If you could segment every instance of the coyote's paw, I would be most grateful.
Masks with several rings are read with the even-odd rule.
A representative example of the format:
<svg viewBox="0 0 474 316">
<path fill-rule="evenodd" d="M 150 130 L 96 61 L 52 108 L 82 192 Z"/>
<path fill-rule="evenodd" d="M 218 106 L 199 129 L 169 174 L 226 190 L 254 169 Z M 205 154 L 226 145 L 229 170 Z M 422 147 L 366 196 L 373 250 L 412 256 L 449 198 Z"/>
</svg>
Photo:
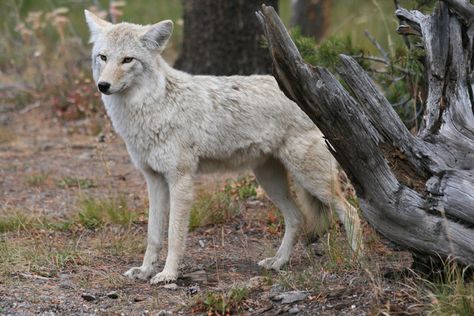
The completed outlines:
<svg viewBox="0 0 474 316">
<path fill-rule="evenodd" d="M 125 272 L 124 275 L 125 276 L 131 279 L 148 280 L 154 273 L 153 268 L 135 267 L 134 267 Z"/>
<path fill-rule="evenodd" d="M 279 271 L 282 266 L 287 263 L 287 260 L 282 259 L 284 258 L 280 258 L 277 256 L 269 258 L 267 258 L 262 260 L 257 264 L 260 266 L 264 268 L 269 270 L 272 269 L 272 270 Z"/>
<path fill-rule="evenodd" d="M 164 271 L 163 271 L 159 273 L 158 273 L 151 279 L 150 283 L 153 284 L 165 283 L 169 283 L 173 281 L 176 281 L 177 277 L 177 273 L 172 273 Z"/>
</svg>

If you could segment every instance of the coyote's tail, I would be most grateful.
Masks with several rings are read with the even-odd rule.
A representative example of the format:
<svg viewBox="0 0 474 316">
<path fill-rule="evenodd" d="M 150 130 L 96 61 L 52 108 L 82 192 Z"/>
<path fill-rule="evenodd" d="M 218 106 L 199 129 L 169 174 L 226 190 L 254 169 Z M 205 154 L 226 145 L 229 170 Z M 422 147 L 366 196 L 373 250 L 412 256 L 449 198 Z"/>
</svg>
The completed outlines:
<svg viewBox="0 0 474 316">
<path fill-rule="evenodd" d="M 321 201 L 312 195 L 296 181 L 293 181 L 293 187 L 302 213 L 304 218 L 303 228 L 303 232 L 302 236 L 307 244 L 310 244 L 315 242 L 325 234 L 330 228 L 332 216 L 332 212 L 330 208 L 322 203 Z"/>
</svg>

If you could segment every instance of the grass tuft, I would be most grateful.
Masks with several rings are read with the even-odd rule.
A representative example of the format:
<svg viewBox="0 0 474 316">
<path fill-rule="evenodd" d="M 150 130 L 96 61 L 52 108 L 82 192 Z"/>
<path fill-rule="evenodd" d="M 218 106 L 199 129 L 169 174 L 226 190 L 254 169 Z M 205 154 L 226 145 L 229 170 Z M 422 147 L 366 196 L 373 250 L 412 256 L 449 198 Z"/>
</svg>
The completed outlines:
<svg viewBox="0 0 474 316">
<path fill-rule="evenodd" d="M 46 173 L 37 173 L 27 176 L 26 181 L 29 186 L 34 187 L 40 187 L 45 184 L 48 179 L 49 175 Z"/>
<path fill-rule="evenodd" d="M 244 175 L 246 176 L 242 176 L 235 180 L 231 179 L 227 179 L 223 191 L 228 194 L 236 200 L 243 200 L 251 198 L 257 198 L 257 183 L 254 176 Z"/>
<path fill-rule="evenodd" d="M 12 214 L 11 214 L 0 217 L 0 233 L 3 233 L 11 231 L 16 231 L 25 230 L 31 228 L 33 223 L 33 220 L 25 215 L 20 213 L 14 213 Z"/>
<path fill-rule="evenodd" d="M 351 270 L 355 269 L 359 267 L 361 263 L 358 257 L 354 255 L 350 246 L 347 240 L 345 232 L 344 233 L 340 225 L 336 224 L 331 227 L 327 235 L 325 246 L 325 250 L 329 257 L 329 260 L 325 264 L 325 269 L 332 271 L 337 271 L 342 269 L 347 270 Z"/>
<path fill-rule="evenodd" d="M 0 233 L 12 232 L 16 231 L 37 230 L 67 231 L 71 229 L 73 224 L 70 220 L 59 220 L 41 216 L 26 215 L 22 213 L 18 212 L 13 212 L 6 215 L 0 216 Z"/>
<path fill-rule="evenodd" d="M 57 181 L 56 184 L 59 188 L 74 188 L 74 187 L 82 189 L 87 189 L 95 187 L 95 186 L 94 182 L 90 179 L 84 178 L 78 178 L 74 177 L 66 176 Z"/>
<path fill-rule="evenodd" d="M 77 219 L 79 224 L 88 229 L 94 229 L 102 227 L 108 224 L 113 224 L 125 226 L 131 225 L 137 216 L 137 214 L 128 208 L 126 198 L 122 194 L 115 197 L 102 199 L 91 197 L 85 197 L 79 200 L 78 205 L 80 210 Z"/>
<path fill-rule="evenodd" d="M 238 208 L 232 199 L 230 195 L 224 192 L 211 193 L 203 189 L 198 191 L 197 198 L 191 209 L 189 226 L 191 230 L 195 229 L 202 226 L 221 224 L 228 220 L 238 212 Z"/>
<path fill-rule="evenodd" d="M 229 220 L 238 213 L 240 202 L 249 199 L 253 199 L 257 197 L 257 184 L 255 178 L 250 176 L 242 176 L 235 180 L 231 179 L 227 179 L 224 185 L 216 192 L 210 192 L 202 188 L 198 190 L 196 199 L 191 209 L 189 226 L 191 230 L 203 226 L 221 224 Z"/>
<path fill-rule="evenodd" d="M 454 261 L 451 260 L 444 263 L 444 272 L 434 281 L 422 280 L 427 289 L 427 295 L 430 299 L 430 303 L 429 307 L 431 315 L 452 315 L 467 316 L 474 315 L 474 281 L 466 281 L 466 268 L 462 268 Z"/>
<path fill-rule="evenodd" d="M 245 287 L 235 287 L 225 292 L 209 292 L 204 296 L 200 296 L 197 301 L 195 311 L 206 311 L 208 315 L 220 315 L 241 314 L 244 310 L 244 306 L 241 304 L 246 300 L 250 293 L 249 289 Z"/>
<path fill-rule="evenodd" d="M 5 241 L 7 240 L 0 240 L 0 273 L 5 275 L 18 272 L 27 273 L 33 273 L 37 275 L 48 277 L 54 277 L 63 271 L 68 270 L 73 270 L 84 261 L 77 250 L 74 241 L 70 240 L 64 243 L 56 243 L 52 244 L 44 241 L 44 239 L 30 238 Z"/>
</svg>

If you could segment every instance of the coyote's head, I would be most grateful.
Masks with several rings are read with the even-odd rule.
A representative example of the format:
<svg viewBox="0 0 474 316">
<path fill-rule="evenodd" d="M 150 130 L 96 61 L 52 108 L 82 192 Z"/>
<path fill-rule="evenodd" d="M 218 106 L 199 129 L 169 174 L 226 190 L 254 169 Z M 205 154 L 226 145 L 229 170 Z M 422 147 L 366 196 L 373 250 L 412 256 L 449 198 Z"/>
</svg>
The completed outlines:
<svg viewBox="0 0 474 316">
<path fill-rule="evenodd" d="M 92 51 L 92 62 L 93 76 L 100 91 L 107 95 L 124 92 L 132 86 L 137 87 L 144 84 L 148 77 L 146 74 L 156 68 L 156 56 L 162 52 L 166 44 L 172 33 L 173 27 L 172 21 L 168 20 L 160 22 L 156 24 L 143 26 L 129 23 L 112 24 L 85 10 L 85 16 L 91 33 L 90 42 L 94 44 Z"/>
</svg>

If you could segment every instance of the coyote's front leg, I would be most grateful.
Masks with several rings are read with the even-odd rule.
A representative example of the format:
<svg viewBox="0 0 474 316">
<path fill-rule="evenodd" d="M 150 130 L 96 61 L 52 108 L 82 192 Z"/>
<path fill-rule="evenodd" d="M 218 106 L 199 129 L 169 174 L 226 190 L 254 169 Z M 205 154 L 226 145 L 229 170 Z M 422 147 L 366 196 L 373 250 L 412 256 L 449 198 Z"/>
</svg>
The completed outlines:
<svg viewBox="0 0 474 316">
<path fill-rule="evenodd" d="M 138 279 L 147 280 L 156 273 L 156 264 L 162 244 L 166 220 L 169 209 L 169 190 L 168 185 L 163 175 L 162 175 L 149 170 L 143 172 L 146 179 L 149 198 L 149 214 L 148 223 L 147 246 L 142 266 L 132 268 L 123 275 L 133 279 Z"/>
<path fill-rule="evenodd" d="M 181 174 L 169 180 L 170 200 L 170 211 L 168 235 L 168 253 L 165 265 L 163 271 L 157 274 L 151 279 L 151 283 L 154 284 L 162 282 L 169 282 L 177 279 L 179 263 L 184 253 L 189 221 L 189 213 L 193 198 L 193 178 L 191 174 Z"/>
</svg>

